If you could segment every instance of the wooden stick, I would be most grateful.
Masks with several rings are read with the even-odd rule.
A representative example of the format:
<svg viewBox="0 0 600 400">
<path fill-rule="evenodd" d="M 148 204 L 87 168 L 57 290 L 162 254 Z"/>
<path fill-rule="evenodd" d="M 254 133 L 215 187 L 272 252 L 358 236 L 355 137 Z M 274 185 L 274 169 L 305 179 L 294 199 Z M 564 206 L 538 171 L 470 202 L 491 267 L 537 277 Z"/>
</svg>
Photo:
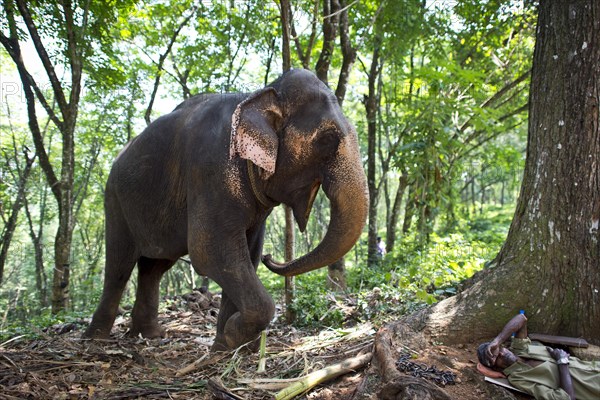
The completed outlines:
<svg viewBox="0 0 600 400">
<path fill-rule="evenodd" d="M 575 347 L 587 348 L 589 345 L 585 339 L 581 338 L 577 338 L 561 336 L 542 334 L 531 333 L 528 335 L 531 340 L 535 340 L 546 343 L 553 344 L 560 344 Z"/>
<path fill-rule="evenodd" d="M 278 392 L 275 396 L 275 400 L 289 400 L 304 393 L 319 384 L 326 381 L 354 371 L 363 367 L 372 359 L 372 353 L 366 353 L 343 361 L 343 362 L 333 365 L 311 373 L 301 380 L 293 384 Z"/>
<path fill-rule="evenodd" d="M 213 398 L 221 400 L 243 400 L 243 398 L 234 394 L 227 389 L 222 383 L 218 377 L 216 378 L 212 378 L 208 380 L 207 385 L 208 389 L 210 390 L 213 395 Z"/>
<path fill-rule="evenodd" d="M 180 377 L 187 374 L 195 371 L 205 366 L 213 364 L 230 355 L 229 353 L 223 353 L 219 353 L 213 354 L 210 353 L 206 354 L 199 359 L 195 361 L 187 366 L 178 370 L 175 375 L 176 377 Z"/>
</svg>

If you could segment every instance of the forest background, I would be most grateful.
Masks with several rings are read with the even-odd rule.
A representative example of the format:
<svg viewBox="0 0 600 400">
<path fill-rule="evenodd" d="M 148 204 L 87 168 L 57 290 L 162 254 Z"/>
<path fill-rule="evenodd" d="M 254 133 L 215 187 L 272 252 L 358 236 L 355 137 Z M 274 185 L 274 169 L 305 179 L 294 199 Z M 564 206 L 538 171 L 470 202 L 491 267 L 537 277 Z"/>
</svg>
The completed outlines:
<svg viewBox="0 0 600 400">
<path fill-rule="evenodd" d="M 456 293 L 461 282 L 493 260 L 505 239 L 518 196 L 526 149 L 528 87 L 535 33 L 535 3 L 525 1 L 430 1 L 390 0 L 273 2 L 269 1 L 116 1 L 30 2 L 5 0 L 1 19 L 0 196 L 2 220 L 0 262 L 0 332 L 3 337 L 29 331 L 30 324 L 47 325 L 53 321 L 89 317 L 100 295 L 104 257 L 103 189 L 110 166 L 118 151 L 150 122 L 195 93 L 251 92 L 274 80 L 280 74 L 288 30 L 291 67 L 311 69 L 333 89 L 359 134 L 372 207 L 363 237 L 343 261 L 346 272 L 331 279 L 326 268 L 298 278 L 292 307 L 297 324 L 335 326 L 351 320 L 372 319 L 401 314 Z M 300 255 L 317 244 L 328 224 L 328 202 L 321 195 L 316 201 L 306 233 L 296 233 L 295 252 Z M 201 285 L 202 281 L 183 260 L 164 277 L 160 290 L 165 297 L 185 293 Z M 283 259 L 285 244 L 285 216 L 278 207 L 268 220 L 265 251 Z M 260 266 L 260 277 L 277 299 L 283 298 L 283 280 Z M 376 237 L 384 238 L 388 254 L 377 257 Z M 350 316 L 335 305 L 345 301 L 359 310 Z M 367 300 L 374 289 L 383 300 L 373 309 Z M 131 301 L 136 281 L 131 279 L 123 304 Z"/>
</svg>

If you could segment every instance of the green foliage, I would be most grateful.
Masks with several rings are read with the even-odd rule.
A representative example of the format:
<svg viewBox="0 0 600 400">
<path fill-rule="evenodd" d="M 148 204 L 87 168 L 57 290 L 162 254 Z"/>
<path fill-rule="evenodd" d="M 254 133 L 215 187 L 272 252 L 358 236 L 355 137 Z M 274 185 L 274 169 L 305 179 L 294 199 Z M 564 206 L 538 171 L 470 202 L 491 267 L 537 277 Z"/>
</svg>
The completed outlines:
<svg viewBox="0 0 600 400">
<path fill-rule="evenodd" d="M 346 294 L 336 294 L 328 291 L 323 283 L 326 279 L 325 270 L 299 276 L 296 281 L 296 296 L 293 307 L 297 317 L 296 325 L 314 327 L 339 327 L 348 322 L 370 320 L 375 322 L 399 316 L 456 294 L 460 289 L 460 283 L 481 269 L 495 257 L 506 237 L 512 214 L 512 207 L 487 207 L 483 214 L 472 220 L 462 220 L 455 232 L 442 237 L 434 233 L 428 243 L 421 242 L 416 234 L 404 238 L 399 246 L 376 265 L 370 268 L 363 262 L 348 269 L 348 289 Z M 270 290 L 280 291 L 281 287 L 271 282 Z M 348 304 L 355 308 L 350 315 Z"/>
<path fill-rule="evenodd" d="M 375 322 L 407 313 L 455 294 L 460 290 L 460 283 L 481 269 L 495 257 L 506 237 L 513 210 L 512 206 L 486 206 L 482 213 L 470 219 L 461 219 L 452 232 L 445 235 L 432 234 L 429 242 L 422 242 L 416 232 L 403 238 L 399 246 L 376 265 L 369 268 L 360 256 L 358 263 L 347 266 L 348 290 L 344 293 L 331 292 L 325 285 L 327 274 L 325 269 L 298 276 L 295 281 L 296 292 L 292 308 L 296 315 L 295 325 L 309 328 L 339 327 L 352 322 L 370 320 Z M 283 293 L 283 279 L 260 267 L 259 274 L 267 289 L 282 301 Z M 367 252 L 363 249 L 359 254 Z"/>
<path fill-rule="evenodd" d="M 52 314 L 49 308 L 31 318 L 21 321 L 16 321 L 4 326 L 0 326 L 0 343 L 17 336 L 23 336 L 29 339 L 41 338 L 54 327 L 58 329 L 70 329 L 65 324 L 72 324 L 74 329 L 77 327 L 81 328 L 84 324 L 84 318 L 88 318 L 88 313 L 71 311 Z"/>
<path fill-rule="evenodd" d="M 327 270 L 321 270 L 300 276 L 296 280 L 296 292 L 292 308 L 297 318 L 296 324 L 300 326 L 317 327 L 337 327 L 341 326 L 345 319 L 345 315 L 338 305 L 338 301 L 333 293 L 329 291 L 324 283 L 327 278 Z"/>
</svg>

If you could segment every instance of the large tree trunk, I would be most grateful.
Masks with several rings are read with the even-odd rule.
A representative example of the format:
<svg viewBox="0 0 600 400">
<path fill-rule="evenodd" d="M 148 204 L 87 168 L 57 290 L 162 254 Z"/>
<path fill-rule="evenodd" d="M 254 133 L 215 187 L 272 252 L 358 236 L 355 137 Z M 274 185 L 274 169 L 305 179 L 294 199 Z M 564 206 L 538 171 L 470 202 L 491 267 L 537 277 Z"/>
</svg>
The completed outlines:
<svg viewBox="0 0 600 400">
<path fill-rule="evenodd" d="M 600 344 L 600 252 L 599 233 L 600 207 L 600 126 L 599 118 L 600 56 L 600 3 L 596 0 L 544 1 L 540 3 L 530 96 L 528 149 L 522 188 L 514 218 L 505 244 L 491 267 L 476 275 L 466 291 L 412 317 L 414 324 L 438 339 L 450 343 L 466 339 L 488 338 L 498 333 L 508 319 L 522 309 L 530 316 L 528 326 L 534 332 L 582 337 L 595 344 Z"/>
</svg>

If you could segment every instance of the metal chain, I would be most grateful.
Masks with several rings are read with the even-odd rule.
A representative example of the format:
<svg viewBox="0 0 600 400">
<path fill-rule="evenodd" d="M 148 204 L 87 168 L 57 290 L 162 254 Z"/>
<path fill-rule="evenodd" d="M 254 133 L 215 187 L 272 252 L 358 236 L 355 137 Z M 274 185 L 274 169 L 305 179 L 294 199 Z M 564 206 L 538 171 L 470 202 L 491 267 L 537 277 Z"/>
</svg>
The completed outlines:
<svg viewBox="0 0 600 400">
<path fill-rule="evenodd" d="M 402 353 L 396 363 L 397 369 L 403 372 L 408 373 L 415 377 L 428 379 L 444 386 L 450 384 L 455 384 L 456 375 L 454 373 L 447 370 L 439 370 L 434 366 L 429 366 L 425 364 L 421 364 L 411 361 L 411 355 L 408 353 Z"/>
</svg>

